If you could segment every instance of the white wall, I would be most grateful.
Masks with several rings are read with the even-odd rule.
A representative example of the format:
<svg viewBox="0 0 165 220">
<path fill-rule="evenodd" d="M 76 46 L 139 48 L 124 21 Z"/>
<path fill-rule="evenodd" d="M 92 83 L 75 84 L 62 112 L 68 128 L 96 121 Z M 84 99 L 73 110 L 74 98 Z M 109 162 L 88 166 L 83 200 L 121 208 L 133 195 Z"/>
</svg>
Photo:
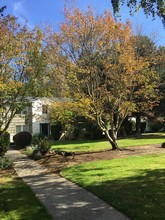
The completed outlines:
<svg viewBox="0 0 165 220">
<path fill-rule="evenodd" d="M 47 114 L 43 114 L 42 111 L 42 105 L 50 105 L 50 100 L 46 98 L 41 98 L 39 99 L 33 100 L 32 105 L 32 134 L 36 134 L 40 133 L 40 124 L 43 123 L 49 123 L 48 115 Z"/>
</svg>

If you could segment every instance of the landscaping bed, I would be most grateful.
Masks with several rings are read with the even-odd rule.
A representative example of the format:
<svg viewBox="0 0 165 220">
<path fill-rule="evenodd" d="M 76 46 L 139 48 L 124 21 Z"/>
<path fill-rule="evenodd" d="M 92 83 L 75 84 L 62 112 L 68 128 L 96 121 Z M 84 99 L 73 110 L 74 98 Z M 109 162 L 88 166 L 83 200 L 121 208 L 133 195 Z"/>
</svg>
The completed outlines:
<svg viewBox="0 0 165 220">
<path fill-rule="evenodd" d="M 67 167 L 73 166 L 74 165 L 81 164 L 93 161 L 106 160 L 110 160 L 114 158 L 128 157 L 131 156 L 135 155 L 156 154 L 165 153 L 165 148 L 161 148 L 161 147 L 160 143 L 156 145 L 152 145 L 138 146 L 122 148 L 124 149 L 121 151 L 116 151 L 108 150 L 93 152 L 75 152 L 74 155 L 69 156 L 65 156 L 56 154 L 52 154 L 48 155 L 40 160 L 38 162 L 46 166 L 47 169 L 51 172 L 58 174 L 62 170 Z"/>
</svg>

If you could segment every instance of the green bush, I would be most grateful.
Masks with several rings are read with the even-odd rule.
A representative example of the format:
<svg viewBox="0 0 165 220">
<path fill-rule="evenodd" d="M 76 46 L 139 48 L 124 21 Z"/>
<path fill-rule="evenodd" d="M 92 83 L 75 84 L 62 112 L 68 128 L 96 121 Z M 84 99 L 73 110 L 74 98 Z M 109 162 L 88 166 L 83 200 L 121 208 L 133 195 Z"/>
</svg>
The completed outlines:
<svg viewBox="0 0 165 220">
<path fill-rule="evenodd" d="M 99 140 L 105 138 L 102 133 L 102 132 L 98 127 L 97 125 L 92 125 L 91 132 L 91 140 Z"/>
<path fill-rule="evenodd" d="M 124 124 L 124 128 L 126 132 L 127 135 L 130 135 L 133 131 L 133 127 L 132 122 L 129 122 L 128 120 L 128 122 Z"/>
<path fill-rule="evenodd" d="M 161 146 L 163 148 L 165 148 L 165 142 L 163 142 Z"/>
<path fill-rule="evenodd" d="M 160 122 L 157 122 L 153 121 L 149 123 L 151 133 L 152 132 L 157 132 L 162 131 L 160 130 L 164 128 L 164 124 Z"/>
<path fill-rule="evenodd" d="M 4 155 L 7 151 L 8 147 L 10 143 L 10 134 L 7 132 L 5 132 L 0 138 L 0 157 L 4 156 Z M 1 134 L 3 132 L 1 131 L 0 131 Z"/>
<path fill-rule="evenodd" d="M 51 134 L 54 140 L 58 140 L 60 138 L 62 130 L 62 126 L 61 123 L 57 123 L 57 124 L 51 126 Z"/>
<path fill-rule="evenodd" d="M 8 159 L 5 157 L 0 157 L 0 168 L 2 169 L 6 169 L 12 167 L 12 162 Z"/>
<path fill-rule="evenodd" d="M 145 131 L 146 126 L 146 122 L 141 122 L 140 125 L 140 129 L 141 133 L 144 133 Z"/>
<path fill-rule="evenodd" d="M 13 138 L 13 140 L 16 146 L 17 147 L 21 149 L 22 148 L 24 148 L 30 145 L 32 140 L 32 136 L 29 132 L 24 131 L 17 133 Z"/>
<path fill-rule="evenodd" d="M 86 122 L 78 124 L 74 127 L 73 135 L 74 134 L 75 139 L 77 139 L 77 137 L 78 137 L 80 133 L 84 133 L 84 138 L 94 140 L 99 140 L 104 138 L 104 137 L 101 130 L 99 129 L 97 125 L 90 122 Z"/>
<path fill-rule="evenodd" d="M 45 139 L 41 139 L 38 141 L 37 148 L 41 153 L 43 155 L 44 155 L 49 152 L 49 151 L 51 147 L 52 143 L 50 140 Z"/>
<path fill-rule="evenodd" d="M 37 134 L 34 134 L 32 138 L 32 143 L 33 145 L 37 145 L 39 141 L 45 139 L 45 135 L 41 133 Z"/>
</svg>

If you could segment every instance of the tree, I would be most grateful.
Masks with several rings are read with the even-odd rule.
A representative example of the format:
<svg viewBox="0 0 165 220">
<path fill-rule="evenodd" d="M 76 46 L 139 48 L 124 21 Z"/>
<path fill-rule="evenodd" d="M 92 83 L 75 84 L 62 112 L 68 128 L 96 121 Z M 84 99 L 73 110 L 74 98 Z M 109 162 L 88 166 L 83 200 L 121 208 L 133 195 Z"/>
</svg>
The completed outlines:
<svg viewBox="0 0 165 220">
<path fill-rule="evenodd" d="M 132 14 L 134 9 L 134 12 L 137 12 L 141 7 L 146 15 L 146 16 L 151 15 L 154 19 L 156 15 L 161 18 L 162 21 L 164 26 L 165 26 L 165 4 L 164 0 L 154 0 L 150 1 L 146 0 L 138 0 L 140 1 L 134 0 L 126 0 L 128 1 L 122 0 L 111 0 L 112 6 L 115 14 L 118 14 L 120 10 L 120 5 L 124 5 L 122 4 L 126 3 L 130 10 L 130 14 Z"/>
<path fill-rule="evenodd" d="M 80 103 L 85 106 L 84 112 L 88 118 L 97 122 L 98 125 L 101 130 L 106 136 L 112 146 L 112 149 L 118 149 L 118 146 L 116 142 L 118 132 L 123 121 L 129 113 L 135 111 L 137 106 L 136 98 L 145 94 L 147 103 L 155 92 L 156 79 L 154 71 L 151 69 L 149 71 L 149 63 L 147 61 L 135 56 L 134 47 L 130 24 L 117 23 L 112 17 L 110 13 L 106 11 L 103 15 L 95 17 L 94 12 L 90 9 L 86 12 L 84 14 L 75 8 L 73 13 L 67 9 L 65 22 L 61 26 L 60 33 L 55 33 L 51 37 L 51 41 L 57 42 L 52 44 L 52 48 L 56 48 L 56 53 L 58 53 L 58 57 L 61 57 L 58 65 L 65 66 L 65 72 L 64 72 L 68 90 L 66 94 L 76 103 Z"/>
<path fill-rule="evenodd" d="M 155 68 L 158 74 L 159 74 L 160 80 L 159 87 L 161 100 L 159 106 L 158 105 L 155 109 L 156 111 L 156 115 L 162 117 L 164 117 L 165 119 L 165 47 L 163 46 L 161 46 L 157 49 L 156 54 L 156 59 L 157 57 L 155 64 Z"/>
<path fill-rule="evenodd" d="M 22 25 L 18 23 L 16 18 L 9 15 L 0 20 L 0 124 L 1 136 L 6 131 L 11 121 L 17 112 L 22 110 L 26 106 L 28 106 L 29 102 L 29 96 L 33 97 L 37 96 L 43 92 L 44 90 L 45 81 L 47 69 L 47 61 L 48 57 L 43 43 L 42 44 L 43 36 L 42 31 L 37 27 L 33 30 L 28 30 L 26 23 Z"/>
<path fill-rule="evenodd" d="M 82 104 L 81 102 L 75 102 L 72 100 L 60 99 L 60 101 L 56 101 L 52 103 L 49 109 L 49 119 L 52 125 L 55 124 L 60 124 L 63 133 L 60 135 L 65 135 L 66 138 L 68 133 L 69 134 L 73 132 L 75 127 L 76 125 L 77 127 L 77 123 L 80 118 L 84 120 L 84 119 L 86 115 L 86 105 L 84 105 L 85 103 Z"/>
<path fill-rule="evenodd" d="M 6 6 L 2 6 L 1 8 L 0 6 L 0 16 L 3 17 L 4 15 L 4 11 L 6 8 Z"/>
<path fill-rule="evenodd" d="M 154 42 L 148 36 L 144 36 L 139 34 L 139 35 L 133 37 L 134 47 L 135 55 L 137 59 L 142 59 L 147 61 L 149 66 L 148 67 L 148 71 L 152 71 L 152 69 L 155 69 L 155 63 L 157 63 L 158 56 L 156 55 L 157 53 L 157 48 Z M 160 99 L 157 95 L 157 92 L 156 94 L 152 94 L 152 98 L 151 95 L 151 94 L 144 93 L 144 95 L 142 92 L 141 97 L 139 94 L 136 100 L 137 105 L 136 103 L 137 108 L 136 109 L 137 111 L 132 114 L 136 117 L 136 135 L 140 135 L 141 131 L 140 120 L 141 115 L 146 116 L 149 114 L 150 116 L 150 110 L 152 110 L 153 106 L 155 106 L 159 104 Z M 157 73 L 156 72 L 158 80 L 159 78 L 159 77 Z M 148 99 L 151 101 L 146 101 Z M 157 88 L 158 90 L 158 86 L 157 84 Z"/>
</svg>

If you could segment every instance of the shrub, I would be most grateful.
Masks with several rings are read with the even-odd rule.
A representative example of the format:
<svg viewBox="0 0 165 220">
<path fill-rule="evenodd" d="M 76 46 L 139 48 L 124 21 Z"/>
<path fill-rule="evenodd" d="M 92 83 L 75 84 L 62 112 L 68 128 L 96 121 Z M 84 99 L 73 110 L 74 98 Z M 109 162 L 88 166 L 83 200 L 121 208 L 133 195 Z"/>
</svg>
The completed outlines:
<svg viewBox="0 0 165 220">
<path fill-rule="evenodd" d="M 39 141 L 45 139 L 45 135 L 41 133 L 39 134 L 34 134 L 32 138 L 32 143 L 33 145 L 37 145 Z"/>
<path fill-rule="evenodd" d="M 149 123 L 151 133 L 152 132 L 157 132 L 161 130 L 162 128 L 163 130 L 163 125 L 164 127 L 163 123 L 156 121 L 158 122 L 153 121 Z"/>
<path fill-rule="evenodd" d="M 5 132 L 0 138 L 0 157 L 4 156 L 4 155 L 7 151 L 8 147 L 10 143 L 10 134 L 7 132 Z M 1 130 L 0 132 L 1 134 Z"/>
<path fill-rule="evenodd" d="M 165 148 L 165 142 L 163 142 L 161 146 L 163 148 Z"/>
<path fill-rule="evenodd" d="M 133 127 L 132 122 L 129 122 L 128 120 L 128 122 L 124 124 L 124 128 L 126 132 L 127 135 L 130 135 L 132 133 L 133 129 Z"/>
<path fill-rule="evenodd" d="M 104 137 L 101 130 L 99 129 L 97 125 L 92 125 L 91 132 L 91 140 L 99 140 L 104 138 Z"/>
<path fill-rule="evenodd" d="M 140 129 L 141 133 L 144 133 L 145 131 L 146 126 L 146 122 L 141 122 L 140 125 Z"/>
<path fill-rule="evenodd" d="M 60 138 L 62 130 L 62 126 L 61 123 L 57 123 L 57 124 L 51 126 L 51 134 L 54 140 L 58 140 Z"/>
<path fill-rule="evenodd" d="M 30 145 L 32 140 L 32 136 L 29 132 L 23 131 L 18 133 L 13 137 L 13 140 L 15 144 L 18 148 L 25 148 L 25 147 Z"/>
<path fill-rule="evenodd" d="M 0 168 L 2 169 L 6 169 L 12 167 L 12 162 L 8 159 L 5 157 L 2 158 L 1 156 L 0 161 Z"/>
<path fill-rule="evenodd" d="M 37 148 L 41 153 L 43 155 L 45 155 L 48 151 L 49 153 L 49 151 L 51 147 L 52 143 L 50 140 L 44 139 L 42 139 L 38 141 Z"/>
</svg>

